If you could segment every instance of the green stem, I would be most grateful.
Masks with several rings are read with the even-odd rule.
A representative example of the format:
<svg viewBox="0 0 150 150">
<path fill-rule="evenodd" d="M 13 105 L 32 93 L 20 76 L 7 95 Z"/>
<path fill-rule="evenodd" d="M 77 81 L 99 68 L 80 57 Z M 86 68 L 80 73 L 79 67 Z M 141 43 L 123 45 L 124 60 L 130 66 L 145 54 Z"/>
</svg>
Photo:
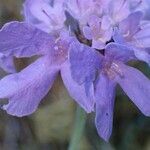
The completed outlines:
<svg viewBox="0 0 150 150">
<path fill-rule="evenodd" d="M 79 150 L 79 147 L 81 139 L 83 134 L 86 121 L 86 114 L 84 110 L 78 106 L 76 112 L 76 116 L 75 123 L 74 127 L 73 132 L 70 143 L 68 150 Z"/>
</svg>

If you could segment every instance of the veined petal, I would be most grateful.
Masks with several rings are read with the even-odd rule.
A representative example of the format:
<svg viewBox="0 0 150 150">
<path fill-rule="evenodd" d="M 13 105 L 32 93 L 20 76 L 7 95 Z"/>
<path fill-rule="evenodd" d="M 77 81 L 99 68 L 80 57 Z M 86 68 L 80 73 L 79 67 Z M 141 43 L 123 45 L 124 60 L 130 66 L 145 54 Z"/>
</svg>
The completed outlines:
<svg viewBox="0 0 150 150">
<path fill-rule="evenodd" d="M 69 58 L 71 69 L 71 74 L 73 78 L 77 83 L 81 84 L 85 82 L 93 82 L 95 80 L 97 73 L 99 70 L 101 66 L 101 57 L 98 52 L 97 52 L 92 48 L 75 41 L 71 44 L 69 54 Z"/>
<path fill-rule="evenodd" d="M 132 67 L 127 66 L 123 64 L 120 64 L 120 69 L 121 67 L 122 73 L 125 75 L 122 77 L 118 76 L 116 79 L 116 80 L 120 85 L 121 87 L 124 91 L 135 104 L 146 116 L 150 116 L 150 80 L 139 71 L 136 69 Z"/>
<path fill-rule="evenodd" d="M 115 82 L 109 80 L 107 77 L 102 74 L 99 77 L 98 81 L 97 81 L 95 94 L 96 106 L 96 120 L 95 118 L 96 127 L 100 136 L 105 140 L 108 141 L 112 132 L 113 120 L 113 110 L 114 106 L 115 90 L 116 83 L 113 83 Z"/>
<path fill-rule="evenodd" d="M 91 87 L 96 78 L 98 73 L 101 68 L 101 62 L 102 60 L 98 52 L 97 52 L 92 48 L 82 44 L 77 41 L 76 41 L 72 43 L 71 44 L 69 51 L 69 57 L 71 72 L 72 78 L 79 84 L 83 84 L 85 86 L 86 94 L 88 95 Z"/>
<path fill-rule="evenodd" d="M 80 85 L 76 82 L 73 80 L 70 69 L 70 65 L 68 61 L 66 62 L 62 65 L 61 72 L 62 79 L 70 95 L 84 110 L 89 113 L 93 111 L 94 109 L 94 102 L 95 104 L 94 97 L 94 93 L 93 86 L 91 86 L 89 90 L 89 94 L 87 96 L 84 85 Z"/>
<path fill-rule="evenodd" d="M 52 43 L 54 42 L 54 38 L 48 34 L 32 26 L 27 23 L 23 22 L 19 22 L 15 21 L 16 22 L 11 22 L 7 24 L 5 24 L 3 28 L 0 31 L 0 52 L 8 56 L 8 55 L 12 56 L 21 57 L 30 57 L 34 55 L 40 55 L 46 53 L 46 51 L 50 50 L 51 48 Z"/>
<path fill-rule="evenodd" d="M 52 85 L 57 74 L 59 70 L 57 66 L 55 66 L 51 65 L 48 59 L 50 58 L 42 57 L 36 61 L 32 64 L 20 72 L 15 74 L 9 75 L 0 80 L 0 98 L 8 98 L 9 100 L 8 104 L 4 105 L 3 107 L 7 112 L 7 113 L 15 116 L 19 116 L 19 117 L 28 115 L 34 112 L 38 106 L 38 105 L 43 97 L 47 94 Z"/>
</svg>

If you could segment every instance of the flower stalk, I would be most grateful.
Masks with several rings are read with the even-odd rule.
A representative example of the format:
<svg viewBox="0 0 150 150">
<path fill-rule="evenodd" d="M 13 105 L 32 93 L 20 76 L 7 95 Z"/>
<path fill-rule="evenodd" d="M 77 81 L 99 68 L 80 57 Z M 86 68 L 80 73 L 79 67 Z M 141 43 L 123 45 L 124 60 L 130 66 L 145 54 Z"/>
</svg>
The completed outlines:
<svg viewBox="0 0 150 150">
<path fill-rule="evenodd" d="M 86 120 L 87 117 L 85 112 L 82 108 L 78 106 L 76 112 L 75 124 L 74 127 L 71 139 L 68 150 L 79 150 L 80 142 L 83 135 L 85 126 Z"/>
</svg>

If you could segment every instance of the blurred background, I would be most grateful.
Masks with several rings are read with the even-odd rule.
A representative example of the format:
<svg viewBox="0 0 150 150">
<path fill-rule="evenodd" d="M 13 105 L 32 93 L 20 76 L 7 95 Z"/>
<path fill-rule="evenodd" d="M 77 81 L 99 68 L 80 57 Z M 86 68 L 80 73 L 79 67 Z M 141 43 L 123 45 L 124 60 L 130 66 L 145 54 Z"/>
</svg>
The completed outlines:
<svg viewBox="0 0 150 150">
<path fill-rule="evenodd" d="M 75 119 L 76 105 L 74 101 L 70 98 L 66 90 L 61 81 L 60 77 L 58 77 L 53 87 L 46 97 L 43 100 L 40 105 L 38 110 L 33 114 L 27 117 L 20 118 L 14 117 L 7 115 L 5 111 L 0 110 L 0 150 L 67 150 L 70 140 L 72 136 L 75 123 Z M 87 117 L 83 135 L 79 143 L 79 150 L 150 150 L 150 119 L 141 114 L 138 109 L 132 103 L 119 87 L 118 88 L 117 96 L 115 105 L 114 120 L 113 132 L 109 143 L 104 142 L 97 134 L 96 129 L 94 123 L 94 114 L 88 114 Z M 22 4 L 22 0 L 0 0 L 0 27 L 2 27 L 4 23 L 14 20 L 22 20 L 21 12 Z M 145 63 L 135 63 L 131 62 L 131 64 L 143 71 L 146 75 L 150 77 L 150 70 Z M 31 60 L 25 59 L 17 59 L 16 62 L 18 70 L 22 69 L 29 64 Z M 7 74 L 2 70 L 0 70 L 0 74 L 1 78 Z"/>
</svg>

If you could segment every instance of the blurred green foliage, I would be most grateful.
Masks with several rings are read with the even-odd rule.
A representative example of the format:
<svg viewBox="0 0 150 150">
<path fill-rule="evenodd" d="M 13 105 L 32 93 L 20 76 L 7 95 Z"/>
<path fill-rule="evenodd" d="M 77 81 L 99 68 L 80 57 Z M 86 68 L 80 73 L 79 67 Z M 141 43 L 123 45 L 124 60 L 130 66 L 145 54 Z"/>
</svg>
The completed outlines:
<svg viewBox="0 0 150 150">
<path fill-rule="evenodd" d="M 74 123 L 75 119 L 75 113 L 76 105 L 73 101 L 69 96 L 60 78 L 57 78 L 55 84 L 50 92 L 42 102 L 37 111 L 32 115 L 28 117 L 18 118 L 7 115 L 4 111 L 0 110 L 0 150 L 67 150 L 73 130 Z M 114 124 L 112 136 L 109 143 L 105 143 L 97 134 L 94 123 L 94 114 L 89 114 L 87 118 L 86 124 L 83 137 L 79 144 L 80 150 L 150 150 L 150 119 L 142 115 L 136 107 L 132 103 L 122 91 L 118 86 L 118 92 L 116 100 L 114 116 Z M 22 20 L 21 12 L 21 8 L 22 0 L 0 0 L 0 26 L 9 21 L 14 20 Z M 150 70 L 145 64 L 141 63 L 135 63 L 131 62 L 131 64 L 143 71 L 146 75 L 150 77 Z M 30 61 L 23 59 L 18 61 L 18 67 L 21 68 L 25 67 Z M 5 73 L 1 70 L 0 74 L 1 78 Z"/>
</svg>

